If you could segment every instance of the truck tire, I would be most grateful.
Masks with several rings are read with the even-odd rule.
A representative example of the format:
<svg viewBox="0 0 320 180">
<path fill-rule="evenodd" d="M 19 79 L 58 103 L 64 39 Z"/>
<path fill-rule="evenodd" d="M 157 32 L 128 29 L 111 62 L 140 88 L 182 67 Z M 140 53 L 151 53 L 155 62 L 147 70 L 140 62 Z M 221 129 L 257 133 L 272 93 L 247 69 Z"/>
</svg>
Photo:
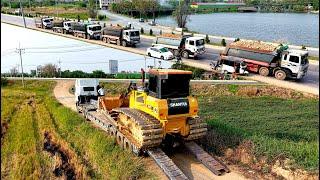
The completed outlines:
<svg viewBox="0 0 320 180">
<path fill-rule="evenodd" d="M 128 46 L 127 45 L 126 41 L 122 41 L 122 46 L 124 47 Z"/>
<path fill-rule="evenodd" d="M 148 56 L 151 57 L 151 53 L 149 51 Z"/>
<path fill-rule="evenodd" d="M 284 80 L 287 76 L 287 75 L 286 71 L 285 71 L 281 69 L 280 69 L 276 71 L 274 76 L 275 76 L 276 79 L 280 80 Z"/>
<path fill-rule="evenodd" d="M 264 67 L 260 67 L 259 72 L 260 75 L 263 76 L 268 76 L 270 71 L 269 70 L 268 68 Z"/>
<path fill-rule="evenodd" d="M 121 44 L 120 40 L 117 40 L 117 45 L 120 46 L 121 46 Z"/>
<path fill-rule="evenodd" d="M 175 56 L 179 56 L 180 55 L 179 50 L 173 50 L 174 57 Z"/>
<path fill-rule="evenodd" d="M 87 39 L 90 40 L 91 39 L 90 35 L 87 35 Z"/>
<path fill-rule="evenodd" d="M 111 39 L 107 38 L 107 43 L 110 44 L 110 40 Z"/>
<path fill-rule="evenodd" d="M 188 59 L 189 57 L 189 52 L 187 51 L 183 51 L 182 53 L 182 57 Z"/>
<path fill-rule="evenodd" d="M 164 60 L 164 57 L 162 56 L 159 58 L 162 60 Z"/>
</svg>

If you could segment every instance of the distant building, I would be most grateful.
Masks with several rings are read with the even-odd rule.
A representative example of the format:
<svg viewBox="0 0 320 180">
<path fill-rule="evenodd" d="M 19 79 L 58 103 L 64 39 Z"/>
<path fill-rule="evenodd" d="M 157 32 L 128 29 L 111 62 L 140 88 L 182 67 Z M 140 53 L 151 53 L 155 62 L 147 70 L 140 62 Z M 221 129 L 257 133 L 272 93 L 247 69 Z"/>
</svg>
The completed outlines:
<svg viewBox="0 0 320 180">
<path fill-rule="evenodd" d="M 100 8 L 103 9 L 108 9 L 109 6 L 114 3 L 119 3 L 123 0 L 99 0 Z"/>
</svg>

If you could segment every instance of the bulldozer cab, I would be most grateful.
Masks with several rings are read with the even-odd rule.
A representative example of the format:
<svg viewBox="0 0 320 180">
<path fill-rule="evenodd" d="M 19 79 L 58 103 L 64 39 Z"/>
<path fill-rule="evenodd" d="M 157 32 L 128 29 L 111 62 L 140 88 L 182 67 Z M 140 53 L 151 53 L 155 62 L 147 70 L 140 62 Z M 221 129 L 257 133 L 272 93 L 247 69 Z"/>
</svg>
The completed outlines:
<svg viewBox="0 0 320 180">
<path fill-rule="evenodd" d="M 190 90 L 189 86 L 190 80 L 192 76 L 192 72 L 191 71 L 187 71 L 172 69 L 150 69 L 148 75 L 149 73 L 149 82 L 147 88 L 150 96 L 160 99 L 176 98 L 180 98 L 189 96 Z"/>
</svg>

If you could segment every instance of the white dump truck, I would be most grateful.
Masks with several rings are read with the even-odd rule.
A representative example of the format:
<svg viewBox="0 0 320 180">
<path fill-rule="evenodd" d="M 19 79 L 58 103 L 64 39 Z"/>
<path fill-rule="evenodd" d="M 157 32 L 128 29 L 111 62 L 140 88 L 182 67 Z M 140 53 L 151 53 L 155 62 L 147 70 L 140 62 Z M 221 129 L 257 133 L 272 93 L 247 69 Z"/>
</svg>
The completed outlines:
<svg viewBox="0 0 320 180">
<path fill-rule="evenodd" d="M 66 34 L 68 34 L 72 32 L 71 29 L 72 24 L 74 24 L 77 22 L 66 20 L 64 21 L 54 21 L 53 24 L 53 29 L 52 27 L 53 32 L 61 33 Z"/>
<path fill-rule="evenodd" d="M 250 72 L 254 72 L 258 73 L 263 76 L 271 75 L 280 80 L 283 80 L 287 78 L 302 79 L 307 73 L 309 64 L 308 59 L 308 51 L 288 49 L 288 46 L 279 44 L 267 43 L 259 41 L 239 41 L 232 43 L 228 46 L 226 48 L 224 52 L 220 54 L 220 59 L 218 63 L 225 66 L 229 65 L 225 62 L 242 62 L 246 64 L 246 69 Z"/>
<path fill-rule="evenodd" d="M 104 41 L 106 43 L 116 43 L 114 44 L 125 46 L 123 47 L 130 46 L 134 46 L 139 43 L 140 43 L 140 34 L 139 30 L 132 29 L 119 26 L 108 26 L 102 30 L 102 41 Z"/>
<path fill-rule="evenodd" d="M 35 18 L 35 25 L 37 28 L 50 29 L 53 27 L 53 18 L 47 17 L 43 17 L 39 18 Z"/>
<path fill-rule="evenodd" d="M 74 36 L 79 37 L 90 39 L 95 39 L 100 40 L 101 38 L 101 30 L 102 28 L 100 24 L 82 23 L 73 23 L 75 24 L 71 24 L 71 30 L 70 30 Z"/>
<path fill-rule="evenodd" d="M 197 57 L 197 56 L 205 53 L 205 48 L 204 44 L 205 44 L 204 38 L 200 37 L 194 37 L 190 35 L 184 35 L 168 34 L 164 34 L 160 36 L 158 36 L 154 39 L 153 46 L 158 45 L 168 48 L 175 56 L 180 56 L 180 55 L 185 58 L 193 57 Z"/>
</svg>

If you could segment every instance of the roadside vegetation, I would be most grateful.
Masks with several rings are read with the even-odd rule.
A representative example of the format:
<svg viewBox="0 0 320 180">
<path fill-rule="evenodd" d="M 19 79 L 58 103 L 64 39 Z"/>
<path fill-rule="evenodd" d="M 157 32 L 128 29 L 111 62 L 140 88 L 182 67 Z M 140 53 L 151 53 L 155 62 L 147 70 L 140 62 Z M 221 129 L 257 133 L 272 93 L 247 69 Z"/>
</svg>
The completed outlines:
<svg viewBox="0 0 320 180">
<path fill-rule="evenodd" d="M 10 81 L 7 85 L 1 87 L 1 114 L 2 118 L 1 125 L 2 130 L 1 139 L 1 178 L 6 179 L 23 179 L 27 178 L 36 179 L 68 178 L 73 177 L 77 179 L 149 179 L 154 176 L 148 173 L 141 158 L 135 156 L 128 152 L 121 150 L 115 143 L 114 139 L 110 137 L 100 130 L 95 128 L 78 114 L 60 104 L 52 95 L 52 90 L 56 82 L 48 81 L 26 81 L 26 88 L 23 89 L 20 81 Z"/>
</svg>

